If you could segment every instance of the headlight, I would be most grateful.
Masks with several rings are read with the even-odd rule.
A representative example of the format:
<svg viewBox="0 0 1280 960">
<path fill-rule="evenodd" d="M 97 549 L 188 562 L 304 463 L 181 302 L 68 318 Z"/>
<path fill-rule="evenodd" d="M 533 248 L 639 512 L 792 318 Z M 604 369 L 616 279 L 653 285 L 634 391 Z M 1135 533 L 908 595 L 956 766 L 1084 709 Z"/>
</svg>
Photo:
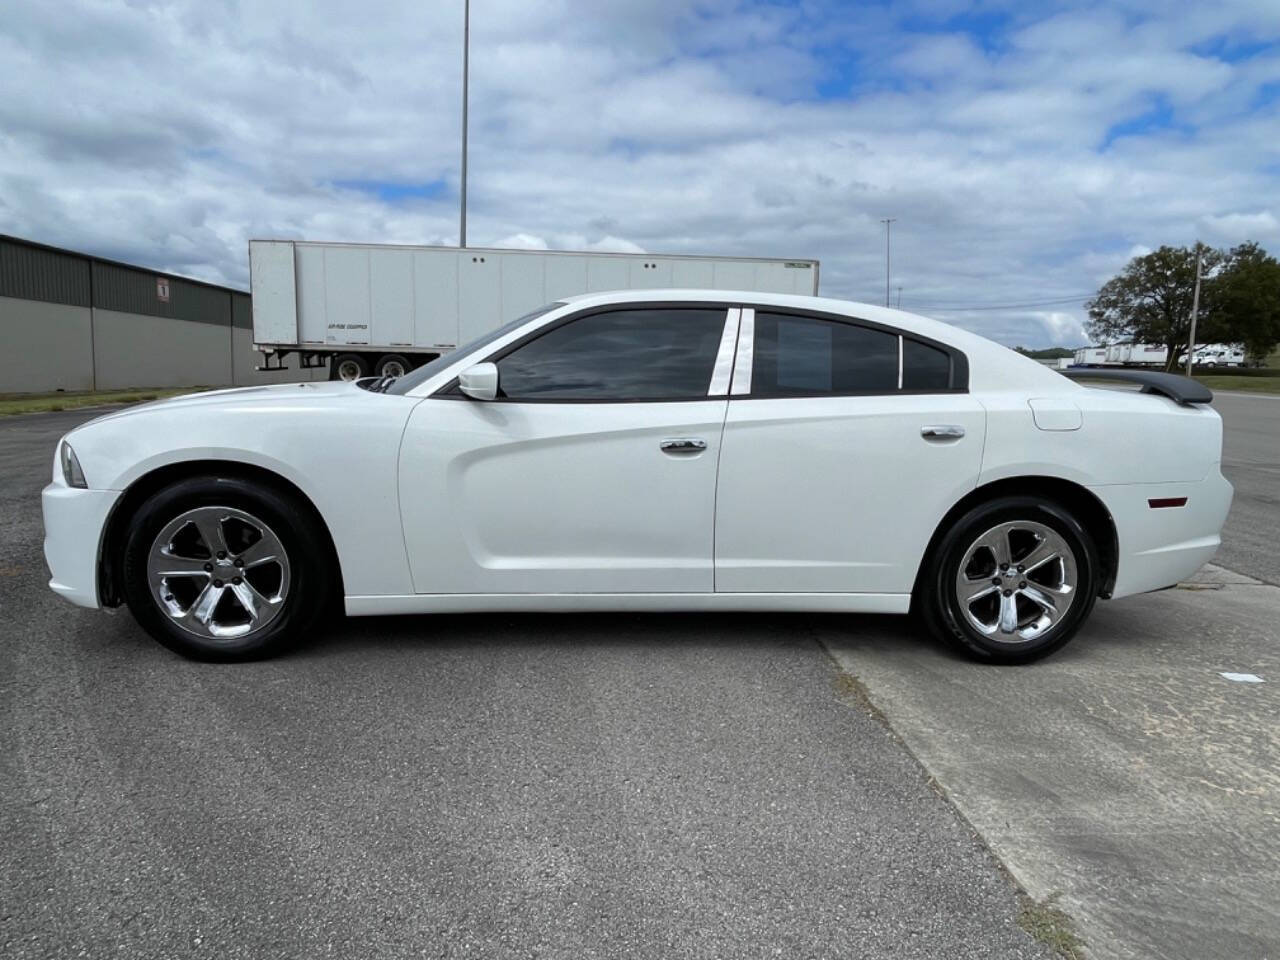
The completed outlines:
<svg viewBox="0 0 1280 960">
<path fill-rule="evenodd" d="M 64 480 L 68 486 L 78 488 L 87 488 L 87 482 L 75 453 L 72 448 L 67 442 L 63 441 L 61 445 L 61 463 Z"/>
</svg>

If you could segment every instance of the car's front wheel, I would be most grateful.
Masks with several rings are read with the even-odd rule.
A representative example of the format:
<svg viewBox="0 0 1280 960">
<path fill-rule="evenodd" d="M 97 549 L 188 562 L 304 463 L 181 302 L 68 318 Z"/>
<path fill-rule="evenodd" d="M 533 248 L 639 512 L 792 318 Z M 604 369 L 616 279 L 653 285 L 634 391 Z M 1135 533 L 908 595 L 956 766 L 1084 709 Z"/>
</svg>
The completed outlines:
<svg viewBox="0 0 1280 960">
<path fill-rule="evenodd" d="M 130 521 L 124 550 L 123 593 L 134 618 L 159 642 L 184 656 L 206 660 L 245 660 L 269 655 L 306 636 L 330 601 L 329 551 L 316 532 L 314 518 L 287 492 L 239 478 L 195 478 L 177 482 L 150 498 Z"/>
<path fill-rule="evenodd" d="M 1097 597 L 1099 571 L 1098 552 L 1090 535 L 1072 513 L 1052 500 L 1035 497 L 1011 496 L 975 506 L 949 528 L 928 560 L 917 601 L 925 620 L 934 633 L 980 661 L 1008 664 L 1024 663 L 1044 657 L 1067 643 L 1086 619 Z"/>
</svg>

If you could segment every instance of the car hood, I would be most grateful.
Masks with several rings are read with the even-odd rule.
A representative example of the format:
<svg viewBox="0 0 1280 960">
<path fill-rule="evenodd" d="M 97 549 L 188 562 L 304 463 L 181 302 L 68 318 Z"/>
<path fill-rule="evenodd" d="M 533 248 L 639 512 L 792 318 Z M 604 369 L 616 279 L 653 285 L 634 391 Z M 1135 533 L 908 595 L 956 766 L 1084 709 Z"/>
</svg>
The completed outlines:
<svg viewBox="0 0 1280 960">
<path fill-rule="evenodd" d="M 226 404 L 261 404 L 283 401 L 290 403 L 331 398 L 342 393 L 369 397 L 369 393 L 352 382 L 326 381 L 256 386 L 213 390 L 181 395 L 132 406 L 111 412 L 88 422 L 84 426 L 125 418 L 161 409 L 174 410 L 186 408 L 213 407 Z"/>
</svg>

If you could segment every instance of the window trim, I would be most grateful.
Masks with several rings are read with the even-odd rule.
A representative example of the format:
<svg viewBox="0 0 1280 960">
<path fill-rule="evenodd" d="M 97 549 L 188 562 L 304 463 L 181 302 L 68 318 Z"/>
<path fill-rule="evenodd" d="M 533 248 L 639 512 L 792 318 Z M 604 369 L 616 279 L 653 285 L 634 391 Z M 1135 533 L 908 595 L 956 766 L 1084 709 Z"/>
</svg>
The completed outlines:
<svg viewBox="0 0 1280 960">
<path fill-rule="evenodd" d="M 496 350 L 482 359 L 476 359 L 474 363 L 498 363 L 507 356 L 531 342 L 563 326 L 598 314 L 659 309 L 670 310 L 694 309 L 723 312 L 726 329 L 738 305 L 727 300 L 660 301 L 625 301 L 593 306 L 555 319 Z M 715 374 L 713 367 L 707 393 L 688 397 L 664 399 L 646 398 L 514 398 L 500 396 L 483 402 L 491 404 L 627 404 L 640 403 L 659 404 L 702 402 L 724 400 L 725 396 L 715 396 L 710 393 Z M 461 391 L 456 376 L 428 396 L 432 398 L 471 401 Z M 740 335 L 736 347 L 742 344 Z"/>
<path fill-rule="evenodd" d="M 820 399 L 832 397 L 895 396 L 962 394 L 969 393 L 968 360 L 964 352 L 951 345 L 920 334 L 905 331 L 900 328 L 843 314 L 756 303 L 743 306 L 743 321 L 739 336 L 739 364 L 742 359 L 745 345 L 747 356 L 744 377 L 745 389 L 739 391 L 737 363 L 730 400 Z M 754 315 L 757 310 L 765 313 L 839 323 L 890 334 L 897 338 L 898 374 L 896 389 L 887 390 L 775 393 L 767 395 L 755 394 L 752 379 L 754 356 Z M 904 344 L 907 339 L 940 350 L 950 358 L 949 386 L 945 388 L 903 389 L 904 375 Z M 750 338 L 746 337 L 748 312 L 751 316 Z"/>
</svg>

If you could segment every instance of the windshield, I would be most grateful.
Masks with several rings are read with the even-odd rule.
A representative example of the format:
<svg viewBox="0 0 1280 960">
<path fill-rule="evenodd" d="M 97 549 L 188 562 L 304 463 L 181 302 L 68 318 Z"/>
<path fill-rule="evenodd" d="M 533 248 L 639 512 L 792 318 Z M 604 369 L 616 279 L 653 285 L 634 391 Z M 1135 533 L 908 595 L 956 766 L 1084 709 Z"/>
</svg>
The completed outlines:
<svg viewBox="0 0 1280 960">
<path fill-rule="evenodd" d="M 565 306 L 565 302 L 557 301 L 546 305 L 510 321 L 488 333 L 461 345 L 453 351 L 442 355 L 394 381 L 383 391 L 392 394 L 404 394 L 441 371 L 455 361 L 459 355 L 478 350 L 522 325 L 555 309 Z"/>
</svg>

